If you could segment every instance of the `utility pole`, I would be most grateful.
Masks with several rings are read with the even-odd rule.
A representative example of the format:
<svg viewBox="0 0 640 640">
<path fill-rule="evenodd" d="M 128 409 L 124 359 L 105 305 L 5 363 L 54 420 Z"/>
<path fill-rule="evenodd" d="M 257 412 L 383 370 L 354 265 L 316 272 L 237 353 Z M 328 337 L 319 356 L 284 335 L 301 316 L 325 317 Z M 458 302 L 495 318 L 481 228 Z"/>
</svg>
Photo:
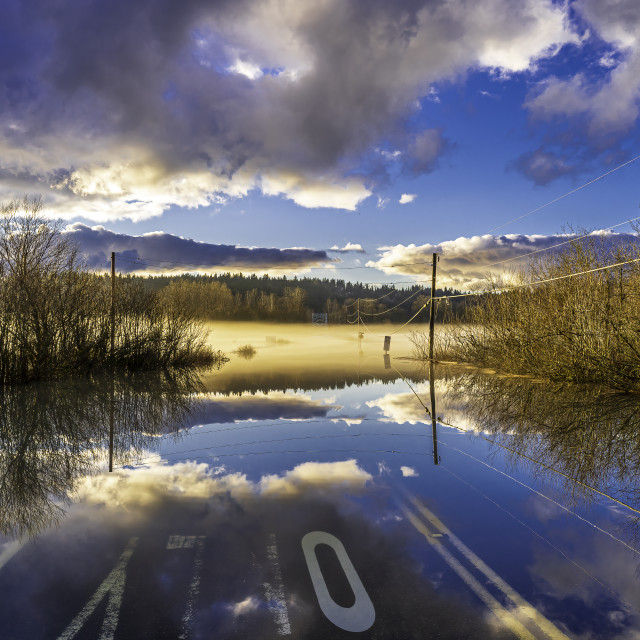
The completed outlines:
<svg viewBox="0 0 640 640">
<path fill-rule="evenodd" d="M 435 315 L 435 307 L 434 300 L 436 285 L 436 267 L 438 259 L 438 254 L 433 252 L 432 259 L 432 281 L 431 288 L 430 311 L 429 345 L 429 361 L 433 363 L 433 349 L 434 337 Z"/>
<path fill-rule="evenodd" d="M 113 468 L 114 423 L 115 386 L 115 252 L 111 252 L 111 298 L 110 321 L 110 348 L 111 370 L 110 399 L 110 406 L 109 443 L 109 472 L 112 472 Z"/>
<path fill-rule="evenodd" d="M 115 354 L 115 252 L 111 252 L 111 297 L 110 320 L 110 355 L 113 367 Z"/>
</svg>

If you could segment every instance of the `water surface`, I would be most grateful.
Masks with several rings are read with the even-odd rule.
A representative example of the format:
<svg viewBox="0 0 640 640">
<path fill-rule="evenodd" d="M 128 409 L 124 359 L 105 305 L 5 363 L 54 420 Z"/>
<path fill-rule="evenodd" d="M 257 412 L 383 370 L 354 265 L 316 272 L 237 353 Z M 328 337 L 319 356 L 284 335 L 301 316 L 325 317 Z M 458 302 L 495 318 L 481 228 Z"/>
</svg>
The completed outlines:
<svg viewBox="0 0 640 640">
<path fill-rule="evenodd" d="M 437 365 L 433 371 L 413 359 L 405 329 L 393 334 L 389 357 L 382 352 L 383 338 L 398 327 L 373 325 L 360 341 L 354 327 L 308 327 L 233 323 L 214 326 L 211 343 L 230 353 L 231 361 L 218 370 L 199 373 L 158 373 L 64 381 L 2 390 L 0 497 L 2 501 L 0 555 L 0 638 L 27 638 L 345 638 L 357 635 L 374 638 L 640 638 L 637 534 L 639 435 L 638 398 L 615 395 L 598 388 L 554 385 L 524 378 L 483 373 L 468 367 Z M 257 352 L 247 359 L 232 351 L 250 343 Z M 108 472 L 110 423 L 113 427 L 113 473 Z"/>
</svg>

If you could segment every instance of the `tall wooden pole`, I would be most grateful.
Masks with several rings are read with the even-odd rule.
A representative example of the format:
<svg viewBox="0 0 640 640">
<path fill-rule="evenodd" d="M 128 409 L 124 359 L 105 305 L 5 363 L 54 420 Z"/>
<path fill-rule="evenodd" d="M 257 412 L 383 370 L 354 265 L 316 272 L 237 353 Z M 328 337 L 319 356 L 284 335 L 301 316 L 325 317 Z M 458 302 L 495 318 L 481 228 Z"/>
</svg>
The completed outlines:
<svg viewBox="0 0 640 640">
<path fill-rule="evenodd" d="M 111 252 L 111 297 L 110 320 L 110 354 L 112 365 L 114 364 L 115 350 L 115 252 Z"/>
<path fill-rule="evenodd" d="M 429 345 L 429 361 L 433 362 L 433 349 L 434 337 L 435 315 L 435 306 L 434 301 L 436 285 L 436 268 L 438 256 L 438 253 L 433 253 L 432 260 L 432 281 L 431 288 L 430 311 Z"/>
<path fill-rule="evenodd" d="M 110 398 L 109 451 L 109 472 L 112 472 L 113 468 L 114 423 L 115 384 L 115 252 L 111 252 L 111 297 L 110 320 L 110 348 L 111 370 Z"/>
</svg>

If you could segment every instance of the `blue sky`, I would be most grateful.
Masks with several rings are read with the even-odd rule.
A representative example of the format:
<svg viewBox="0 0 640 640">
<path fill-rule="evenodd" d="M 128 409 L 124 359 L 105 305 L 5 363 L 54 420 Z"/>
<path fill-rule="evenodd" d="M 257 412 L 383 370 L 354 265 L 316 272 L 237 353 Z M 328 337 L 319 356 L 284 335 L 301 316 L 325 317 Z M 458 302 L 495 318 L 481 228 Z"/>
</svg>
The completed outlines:
<svg viewBox="0 0 640 640">
<path fill-rule="evenodd" d="M 492 230 L 640 155 L 638 116 L 640 97 L 640 5 L 634 0 L 575 0 L 571 2 L 487 0 L 401 0 L 394 2 L 355 0 L 253 0 L 205 2 L 98 0 L 78 7 L 75 3 L 7 0 L 0 12 L 0 201 L 40 193 L 52 217 L 62 217 L 81 244 L 89 241 L 96 266 L 111 249 L 132 257 L 186 261 L 194 257 L 189 239 L 208 244 L 195 268 L 206 271 L 254 264 L 257 271 L 286 266 L 289 273 L 338 276 L 374 282 L 419 278 L 416 269 L 389 266 L 442 252 L 441 270 L 447 278 L 447 252 L 459 260 L 449 282 L 461 287 L 480 277 L 481 266 L 549 243 L 565 227 L 602 229 L 639 215 L 640 160 L 538 212 L 493 232 Z M 464 251 L 473 251 L 474 274 L 462 269 Z M 349 243 L 361 246 L 364 252 L 330 252 Z M 294 254 L 265 250 L 294 248 L 313 250 Z M 311 265 L 331 268 L 308 272 Z M 360 264 L 370 268 L 340 270 Z"/>
</svg>

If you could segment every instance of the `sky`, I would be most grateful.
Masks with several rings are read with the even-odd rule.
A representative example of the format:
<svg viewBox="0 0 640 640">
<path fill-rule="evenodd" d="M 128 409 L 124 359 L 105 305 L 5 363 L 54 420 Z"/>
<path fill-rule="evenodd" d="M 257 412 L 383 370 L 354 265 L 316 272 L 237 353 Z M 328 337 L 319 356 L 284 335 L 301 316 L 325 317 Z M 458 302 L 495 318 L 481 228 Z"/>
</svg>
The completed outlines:
<svg viewBox="0 0 640 640">
<path fill-rule="evenodd" d="M 468 288 L 499 267 L 488 265 L 563 241 L 558 234 L 606 229 L 640 215 L 640 128 L 640 4 L 635 0 L 473 0 L 182 0 L 100 0 L 78 3 L 67 0 L 4 0 L 0 5 L 0 202 L 41 195 L 47 212 L 78 242 L 90 267 L 104 269 L 110 251 L 117 251 L 120 272 L 238 271 L 404 283 L 430 277 L 432 251 L 440 253 L 439 283 Z M 607 231 L 617 243 L 634 231 L 628 224 Z"/>
</svg>

